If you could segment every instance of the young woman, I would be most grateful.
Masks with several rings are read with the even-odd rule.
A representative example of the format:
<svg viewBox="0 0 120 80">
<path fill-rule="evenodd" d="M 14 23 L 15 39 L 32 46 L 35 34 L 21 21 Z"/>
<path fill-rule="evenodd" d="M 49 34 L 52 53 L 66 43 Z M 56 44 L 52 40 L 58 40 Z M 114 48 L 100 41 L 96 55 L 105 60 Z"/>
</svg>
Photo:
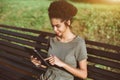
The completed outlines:
<svg viewBox="0 0 120 80">
<path fill-rule="evenodd" d="M 48 58 L 44 59 L 47 60 L 48 60 L 51 65 L 51 67 L 48 67 L 47 71 L 43 74 L 41 75 L 39 80 L 74 80 L 74 76 L 79 78 L 84 79 L 87 77 L 87 54 L 85 42 L 81 37 L 76 35 L 72 33 L 71 28 L 71 21 L 75 15 L 76 15 L 77 11 L 76 7 L 75 7 L 71 4 L 65 1 L 64 1 L 58 0 L 60 1 L 55 1 L 51 3 L 48 9 L 48 12 L 51 24 L 54 31 L 56 35 L 55 37 L 51 38 L 50 39 L 50 44 L 48 52 Z M 45 66 L 41 64 L 41 62 L 31 56 L 31 60 L 34 64 L 38 66 L 38 65 L 45 68 Z"/>
</svg>

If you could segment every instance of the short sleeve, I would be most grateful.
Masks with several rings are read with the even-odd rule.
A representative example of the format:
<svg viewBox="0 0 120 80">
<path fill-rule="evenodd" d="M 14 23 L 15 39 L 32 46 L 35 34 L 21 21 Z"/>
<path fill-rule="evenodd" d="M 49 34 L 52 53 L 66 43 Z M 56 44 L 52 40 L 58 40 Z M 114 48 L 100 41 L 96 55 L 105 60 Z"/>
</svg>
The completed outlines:
<svg viewBox="0 0 120 80">
<path fill-rule="evenodd" d="M 79 40 L 78 44 L 76 48 L 76 51 L 75 56 L 77 61 L 80 61 L 84 59 L 87 59 L 87 52 L 86 45 L 84 39 L 80 39 L 80 42 Z"/>
</svg>

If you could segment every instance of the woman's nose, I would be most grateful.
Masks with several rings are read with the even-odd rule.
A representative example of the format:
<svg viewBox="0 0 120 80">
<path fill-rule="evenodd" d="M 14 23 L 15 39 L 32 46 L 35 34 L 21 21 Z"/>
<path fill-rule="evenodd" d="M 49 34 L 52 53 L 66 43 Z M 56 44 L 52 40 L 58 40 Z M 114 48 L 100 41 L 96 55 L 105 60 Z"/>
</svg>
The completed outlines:
<svg viewBox="0 0 120 80">
<path fill-rule="evenodd" d="M 57 29 L 54 25 L 53 29 L 56 33 Z"/>
</svg>

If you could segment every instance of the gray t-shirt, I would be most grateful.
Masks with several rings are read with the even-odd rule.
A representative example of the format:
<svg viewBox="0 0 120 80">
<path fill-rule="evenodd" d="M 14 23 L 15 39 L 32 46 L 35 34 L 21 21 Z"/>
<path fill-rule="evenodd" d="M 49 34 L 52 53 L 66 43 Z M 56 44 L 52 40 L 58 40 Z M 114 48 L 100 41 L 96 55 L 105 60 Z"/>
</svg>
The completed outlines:
<svg viewBox="0 0 120 80">
<path fill-rule="evenodd" d="M 77 36 L 76 38 L 69 42 L 65 43 L 59 41 L 55 38 L 51 38 L 50 40 L 50 44 L 48 52 L 48 57 L 51 53 L 52 54 L 56 56 L 61 60 L 70 65 L 71 65 L 71 66 L 76 68 L 77 66 L 77 62 L 78 62 L 84 59 L 87 59 L 87 54 L 86 47 L 84 39 L 80 38 L 82 37 Z M 74 80 L 74 76 L 62 68 L 56 66 L 50 67 L 49 67 L 43 77 L 43 75 L 40 77 L 44 79 L 39 79 L 42 80 Z"/>
</svg>

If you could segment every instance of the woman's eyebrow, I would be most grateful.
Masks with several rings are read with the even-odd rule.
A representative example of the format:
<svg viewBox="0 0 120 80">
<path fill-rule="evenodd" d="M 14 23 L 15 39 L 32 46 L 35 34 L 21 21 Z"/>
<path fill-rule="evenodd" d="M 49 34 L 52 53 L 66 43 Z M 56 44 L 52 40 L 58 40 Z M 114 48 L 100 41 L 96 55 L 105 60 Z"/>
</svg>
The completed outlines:
<svg viewBox="0 0 120 80">
<path fill-rule="evenodd" d="M 54 25 L 51 26 L 61 26 L 58 24 Z"/>
</svg>

